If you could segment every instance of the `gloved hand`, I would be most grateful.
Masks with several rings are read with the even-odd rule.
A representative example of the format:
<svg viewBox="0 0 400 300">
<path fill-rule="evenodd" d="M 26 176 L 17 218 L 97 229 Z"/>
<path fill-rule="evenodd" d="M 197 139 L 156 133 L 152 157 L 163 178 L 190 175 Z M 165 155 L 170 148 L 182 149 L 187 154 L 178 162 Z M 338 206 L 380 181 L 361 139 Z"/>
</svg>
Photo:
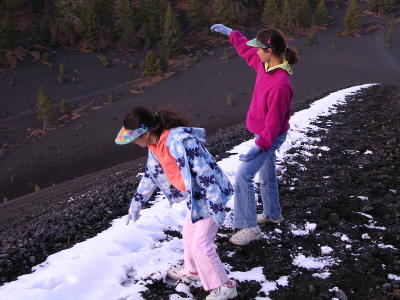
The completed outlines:
<svg viewBox="0 0 400 300">
<path fill-rule="evenodd" d="M 140 209 L 134 209 L 133 211 L 130 207 L 129 212 L 127 218 L 126 225 L 128 225 L 130 221 L 136 222 L 139 219 L 140 215 Z"/>
<path fill-rule="evenodd" d="M 248 161 L 255 157 L 256 155 L 262 151 L 257 145 L 254 145 L 248 152 L 244 154 L 240 154 L 239 156 L 239 160 L 242 161 Z"/>
<path fill-rule="evenodd" d="M 232 31 L 232 29 L 223 25 L 224 24 L 214 24 L 210 29 L 215 32 L 216 32 L 229 36 Z"/>
</svg>

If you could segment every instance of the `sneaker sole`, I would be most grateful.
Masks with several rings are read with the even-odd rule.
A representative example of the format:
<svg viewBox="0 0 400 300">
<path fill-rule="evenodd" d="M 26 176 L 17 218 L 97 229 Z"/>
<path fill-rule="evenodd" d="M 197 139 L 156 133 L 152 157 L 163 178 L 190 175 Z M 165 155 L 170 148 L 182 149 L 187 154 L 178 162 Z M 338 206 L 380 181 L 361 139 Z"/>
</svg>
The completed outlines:
<svg viewBox="0 0 400 300">
<path fill-rule="evenodd" d="M 242 246 L 250 244 L 252 242 L 260 239 L 262 235 L 262 233 L 259 233 L 259 235 L 257 237 L 250 241 L 246 243 L 241 242 L 237 241 L 236 241 L 231 238 L 228 240 L 233 244 L 238 246 Z"/>
<path fill-rule="evenodd" d="M 257 223 L 260 224 L 272 223 L 273 224 L 279 224 L 283 222 L 283 218 L 282 220 L 264 219 L 261 219 L 263 220 L 257 220 Z"/>
</svg>

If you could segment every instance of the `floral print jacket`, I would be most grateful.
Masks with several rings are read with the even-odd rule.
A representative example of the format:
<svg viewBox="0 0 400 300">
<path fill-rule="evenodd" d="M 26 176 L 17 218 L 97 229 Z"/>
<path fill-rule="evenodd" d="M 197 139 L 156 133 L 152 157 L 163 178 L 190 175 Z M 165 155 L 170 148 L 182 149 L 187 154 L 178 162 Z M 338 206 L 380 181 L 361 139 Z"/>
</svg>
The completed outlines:
<svg viewBox="0 0 400 300">
<path fill-rule="evenodd" d="M 130 209 L 133 212 L 139 209 L 152 195 L 156 187 L 160 189 L 170 202 L 170 204 L 186 200 L 187 207 L 191 212 L 192 223 L 211 216 L 218 225 L 222 224 L 226 215 L 225 210 L 226 203 L 233 194 L 234 190 L 227 177 L 220 168 L 213 157 L 204 146 L 205 140 L 205 130 L 201 128 L 181 127 L 170 129 L 166 144 L 170 153 L 176 160 L 187 192 L 182 192 L 174 187 L 169 181 L 157 159 L 151 151 L 148 152 L 147 166 L 139 184 L 136 192 L 132 198 Z"/>
</svg>

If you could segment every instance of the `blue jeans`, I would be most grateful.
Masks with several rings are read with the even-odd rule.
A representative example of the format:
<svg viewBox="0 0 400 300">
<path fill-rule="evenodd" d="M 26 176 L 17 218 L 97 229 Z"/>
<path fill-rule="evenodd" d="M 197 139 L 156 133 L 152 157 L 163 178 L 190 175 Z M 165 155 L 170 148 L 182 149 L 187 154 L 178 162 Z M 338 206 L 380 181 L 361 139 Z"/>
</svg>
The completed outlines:
<svg viewBox="0 0 400 300">
<path fill-rule="evenodd" d="M 276 158 L 275 151 L 282 145 L 286 138 L 286 133 L 277 137 L 268 151 L 257 154 L 253 159 L 241 163 L 237 172 L 235 179 L 234 222 L 234 227 L 238 228 L 253 227 L 257 225 L 256 201 L 253 183 L 254 176 L 259 170 L 260 182 L 260 189 L 264 212 L 263 213 L 265 218 L 271 218 L 276 219 L 281 217 L 281 210 L 279 202 L 278 180 L 276 174 Z"/>
</svg>

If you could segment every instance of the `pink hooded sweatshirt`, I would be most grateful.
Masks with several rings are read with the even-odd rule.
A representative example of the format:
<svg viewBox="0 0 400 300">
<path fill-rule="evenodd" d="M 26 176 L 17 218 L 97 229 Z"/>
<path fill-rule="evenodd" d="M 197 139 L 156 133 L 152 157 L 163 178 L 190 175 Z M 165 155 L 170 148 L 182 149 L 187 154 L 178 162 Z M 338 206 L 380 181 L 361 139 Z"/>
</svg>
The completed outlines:
<svg viewBox="0 0 400 300">
<path fill-rule="evenodd" d="M 247 41 L 246 37 L 236 30 L 230 33 L 230 41 L 235 47 L 238 55 L 246 59 L 248 65 L 254 68 L 257 74 L 254 90 L 249 109 L 247 113 L 246 122 L 247 129 L 258 136 L 256 143 L 263 151 L 267 151 L 272 145 L 276 137 L 285 133 L 290 129 L 289 120 L 291 112 L 291 106 L 293 90 L 289 76 L 290 69 L 280 68 L 273 69 L 267 72 L 264 65 L 257 54 L 257 48 L 246 45 Z"/>
</svg>

